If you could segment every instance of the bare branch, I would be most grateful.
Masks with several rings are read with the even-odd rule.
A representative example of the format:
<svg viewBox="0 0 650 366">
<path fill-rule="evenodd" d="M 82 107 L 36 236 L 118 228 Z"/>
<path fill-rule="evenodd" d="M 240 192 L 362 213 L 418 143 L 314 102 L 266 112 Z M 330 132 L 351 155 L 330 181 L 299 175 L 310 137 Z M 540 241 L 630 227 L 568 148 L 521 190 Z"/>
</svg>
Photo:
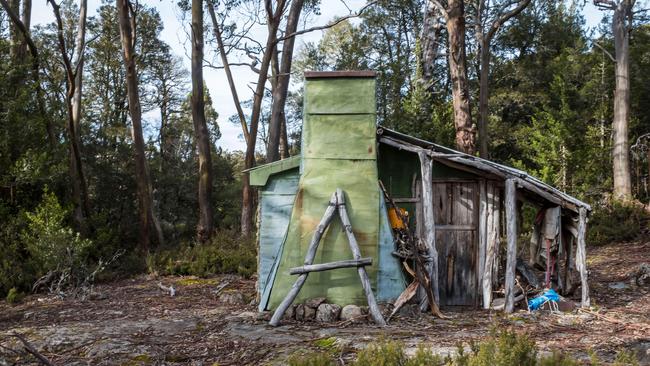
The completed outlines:
<svg viewBox="0 0 650 366">
<path fill-rule="evenodd" d="M 276 44 L 287 39 L 300 35 L 311 32 L 321 30 L 328 29 L 335 26 L 340 23 L 348 19 L 357 17 L 361 16 L 364 11 L 371 6 L 376 4 L 378 1 L 371 1 L 361 8 L 357 13 L 348 15 L 340 18 L 328 24 L 323 26 L 319 26 L 306 29 L 295 32 L 276 39 L 275 42 Z"/>
<path fill-rule="evenodd" d="M 38 359 L 41 364 L 48 366 L 54 366 L 54 364 L 50 361 L 45 356 L 40 353 L 28 342 L 24 336 L 18 333 L 14 333 L 11 335 L 21 341 L 21 343 L 23 343 L 25 351 L 26 351 L 34 356 Z"/>
<path fill-rule="evenodd" d="M 446 8 L 437 0 L 428 0 L 434 7 L 438 9 L 438 11 L 442 14 L 446 21 L 447 18 L 448 20 L 448 16 L 449 16 Z"/>
<path fill-rule="evenodd" d="M 220 28 L 216 16 L 213 3 L 209 1 L 207 6 L 213 25 L 213 31 L 216 38 L 224 67 L 233 99 L 238 115 L 242 129 L 244 138 L 247 145 L 249 144 L 251 138 L 248 129 L 246 118 L 242 108 L 234 82 L 229 63 L 223 42 Z M 253 68 L 252 63 L 249 67 Z"/>
<path fill-rule="evenodd" d="M 594 45 L 603 51 L 611 60 L 612 61 L 616 63 L 616 60 L 612 54 L 608 51 L 601 45 L 598 42 L 594 41 Z"/>
<path fill-rule="evenodd" d="M 615 10 L 616 8 L 616 4 L 614 1 L 610 0 L 594 0 L 593 3 L 595 6 L 602 10 Z"/>
<path fill-rule="evenodd" d="M 500 15 L 492 24 L 487 34 L 486 38 L 489 40 L 493 37 L 502 25 L 511 18 L 516 16 L 520 13 L 530 4 L 531 0 L 522 0 L 518 2 L 516 1 L 507 3 L 501 8 L 500 12 L 503 12 L 509 6 L 518 3 L 516 7 L 509 11 Z"/>
</svg>

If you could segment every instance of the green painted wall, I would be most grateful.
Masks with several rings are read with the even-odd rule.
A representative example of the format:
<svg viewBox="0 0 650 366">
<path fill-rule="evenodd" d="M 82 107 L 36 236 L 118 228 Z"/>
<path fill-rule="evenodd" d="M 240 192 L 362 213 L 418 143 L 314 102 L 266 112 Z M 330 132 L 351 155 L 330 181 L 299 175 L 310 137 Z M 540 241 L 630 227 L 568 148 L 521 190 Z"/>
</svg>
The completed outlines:
<svg viewBox="0 0 650 366">
<path fill-rule="evenodd" d="M 302 265 L 309 243 L 334 191 L 339 187 L 345 192 L 348 211 L 356 238 L 363 256 L 378 258 L 379 224 L 379 197 L 376 155 L 375 81 L 371 78 L 348 78 L 306 79 L 302 151 L 302 172 L 290 223 L 270 298 L 269 308 L 274 309 L 284 297 L 297 278 L 288 274 L 290 268 Z M 365 304 L 366 300 L 355 268 L 348 268 L 310 274 L 298 297 L 296 302 L 315 297 L 325 297 L 331 302 L 341 304 Z M 353 258 L 345 234 L 337 217 L 325 233 L 320 243 L 314 263 L 322 263 Z M 374 289 L 377 284 L 377 262 L 371 266 L 366 267 Z"/>
</svg>

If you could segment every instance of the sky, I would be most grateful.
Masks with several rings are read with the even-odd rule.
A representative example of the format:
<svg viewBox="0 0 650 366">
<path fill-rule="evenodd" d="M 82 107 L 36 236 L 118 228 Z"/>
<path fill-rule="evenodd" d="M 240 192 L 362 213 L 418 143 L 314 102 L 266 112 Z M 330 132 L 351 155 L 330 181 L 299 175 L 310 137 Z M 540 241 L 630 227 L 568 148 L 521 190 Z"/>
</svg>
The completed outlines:
<svg viewBox="0 0 650 366">
<path fill-rule="evenodd" d="M 205 67 L 204 72 L 205 84 L 209 90 L 215 110 L 219 113 L 219 125 L 222 136 L 217 145 L 228 151 L 245 150 L 245 144 L 243 140 L 240 124 L 233 124 L 228 121 L 230 116 L 236 114 L 236 111 L 224 71 Z M 170 45 L 174 53 L 182 56 L 186 69 L 190 69 L 190 51 L 187 32 L 189 25 L 189 19 L 183 20 L 180 12 L 176 4 L 178 0 L 141 0 L 140 3 L 156 8 L 160 13 L 164 27 L 160 38 Z M 340 0 L 322 0 L 320 8 L 320 16 L 313 15 L 300 25 L 305 28 L 326 24 L 334 18 L 340 16 L 348 15 L 352 9 L 353 13 L 365 5 L 366 0 L 348 0 L 344 2 Z M 245 66 L 233 68 L 233 75 L 240 100 L 246 100 L 251 98 L 253 94 L 250 88 L 254 88 L 258 76 Z M 51 7 L 46 5 L 46 0 L 41 0 L 33 5 L 32 24 L 46 24 L 54 21 Z M 587 27 L 594 28 L 599 24 L 603 14 L 593 6 L 590 0 L 583 9 Z M 297 49 L 308 42 L 316 42 L 323 36 L 323 31 L 317 31 L 298 36 L 296 44 Z M 88 0 L 88 16 L 94 16 L 102 0 Z M 158 123 L 156 112 L 152 112 L 144 116 L 144 124 L 153 125 Z M 206 58 L 208 52 L 214 49 L 215 45 L 205 44 Z M 206 13 L 206 27 L 211 25 Z M 265 36 L 261 31 L 259 35 L 263 43 Z"/>
</svg>

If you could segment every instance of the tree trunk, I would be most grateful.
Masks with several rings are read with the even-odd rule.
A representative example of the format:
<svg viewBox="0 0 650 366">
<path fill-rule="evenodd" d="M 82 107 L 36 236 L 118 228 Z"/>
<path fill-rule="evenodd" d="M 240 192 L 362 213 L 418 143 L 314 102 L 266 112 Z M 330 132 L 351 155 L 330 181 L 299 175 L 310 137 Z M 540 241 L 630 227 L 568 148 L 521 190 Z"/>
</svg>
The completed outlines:
<svg viewBox="0 0 650 366">
<path fill-rule="evenodd" d="M 449 40 L 449 66 L 452 85 L 452 95 L 454 114 L 454 121 L 456 133 L 456 147 L 461 151 L 471 155 L 475 154 L 475 128 L 472 124 L 470 99 L 467 70 L 465 43 L 465 25 L 464 4 L 464 0 L 449 0 L 448 16 L 446 20 Z"/>
<path fill-rule="evenodd" d="M 615 69 L 615 83 L 613 129 L 613 147 L 612 151 L 613 163 L 613 175 L 614 181 L 613 194 L 615 199 L 628 200 L 632 198 L 628 140 L 628 127 L 630 103 L 629 60 L 629 31 L 626 21 L 631 10 L 629 0 L 622 0 L 616 7 L 613 14 L 612 27 L 614 37 L 616 62 Z"/>
<path fill-rule="evenodd" d="M 289 157 L 290 155 L 289 151 L 290 147 L 289 146 L 287 130 L 286 115 L 283 110 L 282 117 L 281 129 L 280 140 L 280 148 L 279 146 L 280 159 L 285 159 Z"/>
<path fill-rule="evenodd" d="M 488 128 L 488 121 L 489 81 L 490 57 L 491 59 L 490 47 L 491 41 L 502 25 L 511 18 L 517 16 L 530 4 L 531 0 L 519 0 L 514 8 L 508 11 L 503 10 L 486 29 L 485 21 L 489 14 L 489 10 L 484 0 L 478 2 L 475 26 L 475 30 L 478 47 L 480 51 L 479 94 L 479 118 L 478 122 L 479 132 L 479 153 L 482 158 L 488 158 L 488 147 L 489 143 Z"/>
<path fill-rule="evenodd" d="M 132 123 L 132 135 L 134 143 L 137 191 L 139 207 L 139 219 L 140 223 L 138 239 L 140 248 L 143 252 L 148 252 L 150 245 L 150 236 L 152 227 L 156 232 L 158 237 L 158 243 L 163 244 L 162 232 L 153 211 L 153 202 L 151 190 L 151 185 L 145 153 L 145 144 L 143 136 L 141 120 L 141 108 L 138 87 L 138 76 L 136 66 L 135 43 L 135 20 L 131 15 L 132 7 L 128 0 L 116 0 L 124 62 L 126 71 L 126 81 L 129 112 Z"/>
<path fill-rule="evenodd" d="M 422 77 L 427 89 L 432 87 L 434 80 L 434 75 L 435 63 L 439 53 L 439 42 L 442 31 L 442 27 L 438 19 L 440 15 L 437 8 L 428 0 L 425 11 L 421 38 L 422 50 Z"/>
<path fill-rule="evenodd" d="M 65 70 L 66 78 L 66 94 L 65 99 L 68 119 L 67 128 L 69 136 L 70 160 L 69 170 L 73 188 L 73 200 L 75 205 L 74 219 L 78 229 L 84 232 L 86 219 L 90 216 L 90 206 L 87 185 L 81 155 L 81 145 L 79 135 L 79 126 L 81 98 L 81 84 L 77 84 L 82 75 L 81 69 L 83 64 L 83 51 L 85 42 L 86 10 L 86 2 L 82 1 L 80 8 L 76 50 L 76 58 L 74 62 L 70 60 L 64 36 L 63 22 L 60 12 L 60 7 L 53 0 L 49 0 L 55 16 L 57 28 L 57 37 L 59 49 Z"/>
<path fill-rule="evenodd" d="M 18 24 L 11 21 L 9 25 L 10 47 L 10 56 L 11 60 L 15 63 L 22 63 L 23 61 L 19 56 L 22 40 L 23 40 Z M 20 16 L 20 0 L 8 0 L 8 5 L 12 12 L 18 16 Z"/>
<path fill-rule="evenodd" d="M 267 10 L 269 25 L 269 32 L 261 65 L 253 101 L 253 105 L 250 123 L 250 130 L 245 159 L 245 169 L 251 169 L 255 164 L 255 154 L 257 135 L 264 91 L 277 33 L 285 2 L 284 0 L 278 0 L 275 13 L 272 10 L 271 0 L 266 0 L 265 3 Z M 241 229 L 243 236 L 249 236 L 253 229 L 254 199 L 254 191 L 250 185 L 249 175 L 246 172 L 243 176 Z"/>
<path fill-rule="evenodd" d="M 31 22 L 32 0 L 22 0 L 22 12 L 21 19 L 23 24 L 29 33 Z M 27 51 L 27 44 L 24 38 L 23 38 L 20 43 L 18 48 L 17 57 L 19 60 L 23 60 L 25 58 Z"/>
<path fill-rule="evenodd" d="M 192 96 L 191 100 L 192 106 L 192 114 L 198 150 L 199 172 L 198 192 L 199 210 L 199 221 L 197 225 L 197 239 L 201 242 L 205 242 L 211 237 L 214 230 L 212 202 L 212 168 L 209 133 L 206 121 L 204 107 L 204 89 L 202 68 L 203 56 L 203 0 L 192 0 Z"/>
<path fill-rule="evenodd" d="M 488 120 L 489 80 L 489 74 L 490 52 L 489 45 L 490 41 L 485 37 L 480 37 L 480 70 L 479 93 L 479 145 L 479 153 L 482 158 L 488 159 L 488 144 L 489 140 L 488 135 Z"/>
<path fill-rule="evenodd" d="M 77 212 L 82 207 L 83 216 L 88 217 L 90 214 L 90 207 L 87 184 L 81 159 L 81 151 L 82 145 L 80 137 L 81 130 L 80 126 L 81 114 L 82 85 L 84 61 L 85 36 L 87 12 L 87 0 L 81 0 L 80 4 L 75 53 L 77 60 L 73 66 L 76 70 L 72 71 L 75 73 L 74 89 L 70 103 L 71 111 L 71 128 L 75 129 L 71 137 L 74 136 L 76 147 L 76 152 L 73 148 L 73 155 L 71 159 L 71 167 L 73 171 L 78 171 L 79 178 L 76 182 L 77 187 L 73 188 L 79 190 L 78 194 L 81 201 L 82 206 L 78 206 L 75 212 L 78 216 L 82 212 Z M 27 2 L 32 0 L 24 0 Z M 82 216 L 77 217 L 82 219 Z"/>
<path fill-rule="evenodd" d="M 273 101 L 271 113 L 271 118 L 269 126 L 269 141 L 267 149 L 267 162 L 272 162 L 280 159 L 280 143 L 282 132 L 282 127 L 290 77 L 293 51 L 295 42 L 295 37 L 291 37 L 283 41 L 282 53 L 279 73 L 277 76 L 276 85 L 273 90 L 272 97 Z M 300 14 L 303 6 L 304 0 L 293 0 L 288 15 L 285 34 L 291 34 L 296 32 Z"/>
</svg>

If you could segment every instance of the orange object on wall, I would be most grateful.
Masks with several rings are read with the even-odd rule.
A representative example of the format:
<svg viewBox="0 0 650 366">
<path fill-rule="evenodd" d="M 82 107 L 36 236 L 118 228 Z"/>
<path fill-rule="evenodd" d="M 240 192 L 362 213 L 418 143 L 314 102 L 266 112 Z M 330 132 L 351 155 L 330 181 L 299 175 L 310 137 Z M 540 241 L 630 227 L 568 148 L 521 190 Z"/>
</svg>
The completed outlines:
<svg viewBox="0 0 650 366">
<path fill-rule="evenodd" d="M 391 207 L 388 211 L 388 215 L 391 225 L 392 229 L 405 229 L 408 222 L 408 211 L 402 208 L 399 208 L 400 211 L 403 217 L 405 217 L 407 221 L 407 223 L 403 222 L 397 214 L 395 208 Z"/>
</svg>

